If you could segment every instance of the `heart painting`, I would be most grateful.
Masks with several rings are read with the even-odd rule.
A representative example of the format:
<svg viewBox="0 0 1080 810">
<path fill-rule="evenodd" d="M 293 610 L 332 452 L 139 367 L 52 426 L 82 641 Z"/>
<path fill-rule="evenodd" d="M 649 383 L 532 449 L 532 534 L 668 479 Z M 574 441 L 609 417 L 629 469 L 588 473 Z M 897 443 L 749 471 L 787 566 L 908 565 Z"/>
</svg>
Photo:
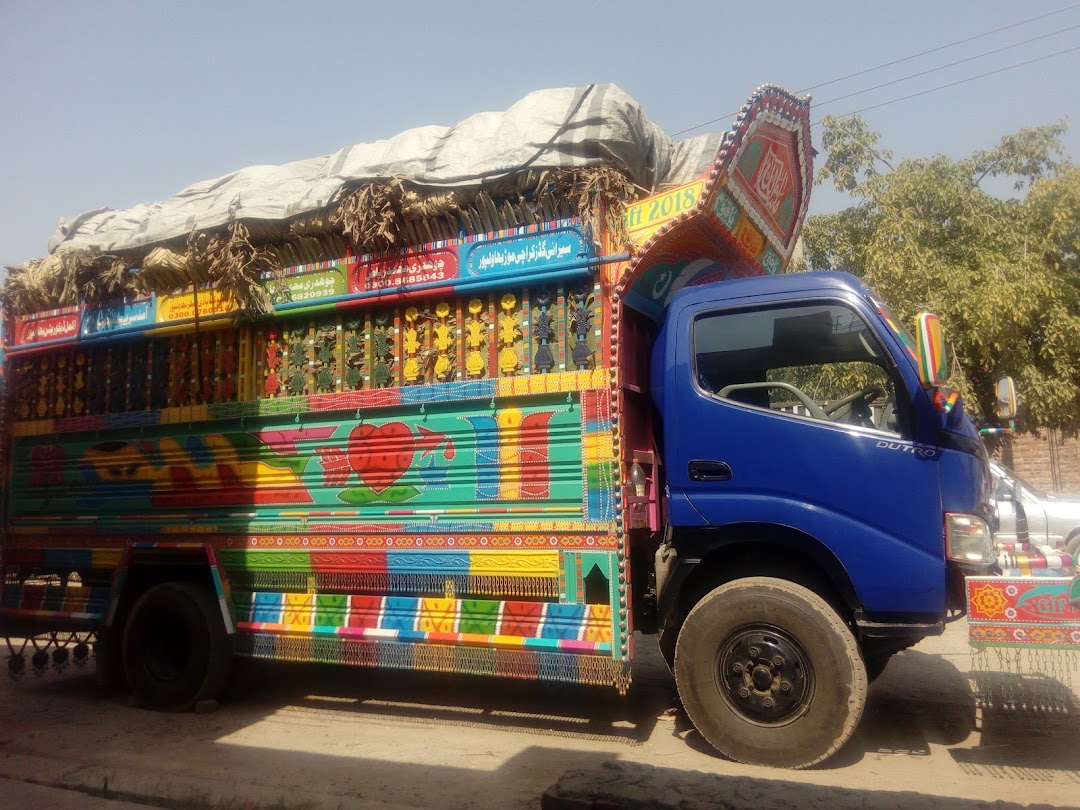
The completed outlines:
<svg viewBox="0 0 1080 810">
<path fill-rule="evenodd" d="M 412 464 L 414 453 L 414 437 L 409 427 L 401 422 L 391 422 L 378 426 L 365 423 L 355 428 L 348 438 L 347 451 L 350 466 L 364 485 L 378 495 L 397 483 Z"/>
</svg>

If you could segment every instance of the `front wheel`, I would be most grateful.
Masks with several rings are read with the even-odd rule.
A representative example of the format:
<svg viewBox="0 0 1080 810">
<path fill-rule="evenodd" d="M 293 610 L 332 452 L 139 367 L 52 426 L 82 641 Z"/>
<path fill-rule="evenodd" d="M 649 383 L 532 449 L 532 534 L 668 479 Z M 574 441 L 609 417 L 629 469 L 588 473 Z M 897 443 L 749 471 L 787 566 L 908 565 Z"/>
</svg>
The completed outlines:
<svg viewBox="0 0 1080 810">
<path fill-rule="evenodd" d="M 682 703 L 696 729 L 719 752 L 740 762 L 777 767 L 805 768 L 826 760 L 847 742 L 861 718 L 867 695 L 867 673 L 852 633 L 827 601 L 806 588 L 784 580 L 754 576 L 727 583 L 708 593 L 688 614 L 676 642 L 675 675 Z"/>
<path fill-rule="evenodd" d="M 149 708 L 168 710 L 187 710 L 199 701 L 218 698 L 225 685 L 231 668 L 232 655 L 231 638 L 226 632 L 218 604 L 208 589 L 189 582 L 166 582 L 150 588 L 135 603 L 124 627 L 122 655 L 125 674 L 136 701 Z"/>
</svg>

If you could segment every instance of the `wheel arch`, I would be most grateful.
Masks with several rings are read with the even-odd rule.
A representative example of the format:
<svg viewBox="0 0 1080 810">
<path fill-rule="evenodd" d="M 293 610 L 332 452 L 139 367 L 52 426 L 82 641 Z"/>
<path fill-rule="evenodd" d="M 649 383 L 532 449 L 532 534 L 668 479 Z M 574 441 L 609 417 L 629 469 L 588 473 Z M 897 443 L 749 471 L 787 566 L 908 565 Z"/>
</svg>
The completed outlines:
<svg viewBox="0 0 1080 810">
<path fill-rule="evenodd" d="M 157 585 L 171 581 L 197 584 L 207 589 L 216 598 L 227 635 L 234 635 L 236 626 L 230 601 L 226 596 L 230 592 L 226 573 L 219 565 L 211 545 L 207 543 L 137 543 L 128 546 L 115 575 L 104 625 L 107 631 L 122 632 L 123 625 L 132 607 L 142 594 Z"/>
<path fill-rule="evenodd" d="M 818 594 L 830 604 L 845 621 L 851 624 L 862 605 L 850 576 L 836 555 L 820 540 L 793 527 L 763 523 L 743 523 L 708 529 L 676 533 L 673 540 L 679 560 L 659 598 L 659 638 L 661 651 L 670 666 L 673 662 L 676 640 L 684 619 L 705 594 L 729 581 L 754 576 L 776 577 L 801 585 Z"/>
</svg>

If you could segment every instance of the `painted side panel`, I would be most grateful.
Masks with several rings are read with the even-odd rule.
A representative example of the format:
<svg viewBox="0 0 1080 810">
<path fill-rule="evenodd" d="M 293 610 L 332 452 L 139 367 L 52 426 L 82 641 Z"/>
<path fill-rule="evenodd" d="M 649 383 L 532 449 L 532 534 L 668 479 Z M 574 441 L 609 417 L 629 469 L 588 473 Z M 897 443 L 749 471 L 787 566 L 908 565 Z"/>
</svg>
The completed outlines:
<svg viewBox="0 0 1080 810">
<path fill-rule="evenodd" d="M 431 532 L 494 531 L 497 523 L 544 521 L 570 529 L 597 529 L 614 518 L 609 474 L 588 461 L 606 421 L 596 413 L 598 398 L 594 392 L 576 392 L 568 401 L 561 395 L 524 398 L 491 408 L 470 401 L 386 410 L 356 419 L 354 414 L 308 414 L 300 424 L 292 417 L 264 417 L 242 427 L 218 424 L 213 432 L 194 431 L 186 425 L 153 426 L 136 433 L 101 433 L 17 438 L 14 444 L 11 489 L 12 527 L 51 531 L 72 521 L 101 532 L 187 532 L 193 520 L 222 532 L 330 531 Z"/>
</svg>

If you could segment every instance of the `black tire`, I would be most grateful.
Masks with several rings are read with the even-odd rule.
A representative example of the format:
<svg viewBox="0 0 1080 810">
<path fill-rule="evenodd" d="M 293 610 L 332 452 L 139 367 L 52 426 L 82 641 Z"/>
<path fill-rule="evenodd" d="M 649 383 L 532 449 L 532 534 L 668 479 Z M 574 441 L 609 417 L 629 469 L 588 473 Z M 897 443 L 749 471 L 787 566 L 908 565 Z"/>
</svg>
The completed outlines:
<svg viewBox="0 0 1080 810">
<path fill-rule="evenodd" d="M 123 664 L 128 683 L 137 702 L 148 708 L 177 711 L 188 710 L 200 701 L 219 698 L 228 678 L 232 660 L 232 639 L 226 632 L 218 603 L 207 588 L 187 582 L 167 582 L 148 589 L 135 603 L 123 630 Z"/>
<path fill-rule="evenodd" d="M 766 577 L 752 577 L 729 582 L 708 593 L 688 614 L 677 639 L 674 666 L 678 690 L 685 709 L 698 732 L 723 755 L 740 762 L 777 767 L 806 768 L 826 760 L 845 744 L 860 721 L 867 695 L 867 674 L 854 636 L 835 610 L 817 594 L 792 582 Z"/>
</svg>

